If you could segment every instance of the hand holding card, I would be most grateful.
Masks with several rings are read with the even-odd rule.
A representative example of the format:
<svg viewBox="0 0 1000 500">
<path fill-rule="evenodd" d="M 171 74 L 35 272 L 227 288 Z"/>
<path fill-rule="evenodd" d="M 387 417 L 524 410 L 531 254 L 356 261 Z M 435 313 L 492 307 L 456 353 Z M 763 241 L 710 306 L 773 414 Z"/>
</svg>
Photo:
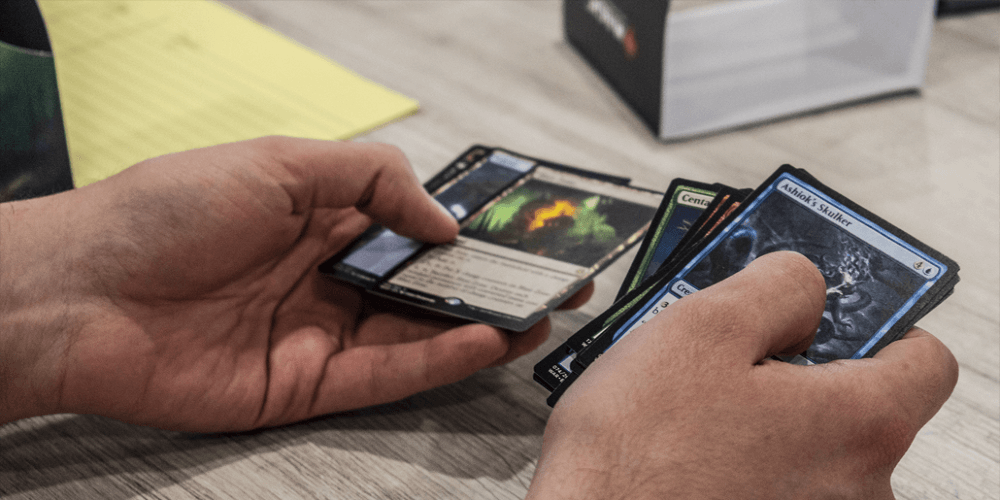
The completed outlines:
<svg viewBox="0 0 1000 500">
<path fill-rule="evenodd" d="M 805 254 L 826 280 L 827 304 L 813 343 L 791 361 L 804 364 L 823 363 L 833 360 L 869 357 L 903 335 L 915 322 L 949 295 L 958 280 L 958 264 L 829 188 L 804 171 L 784 165 L 744 200 L 731 204 L 718 218 L 707 209 L 700 229 L 689 232 L 656 273 L 624 297 L 570 339 L 588 338 L 586 346 L 568 358 L 564 350 L 556 350 L 535 367 L 535 378 L 553 391 L 548 403 L 553 406 L 565 390 L 593 362 L 623 338 L 685 296 L 710 287 L 746 267 L 756 257 L 785 249 Z M 555 388 L 539 371 L 561 374 L 550 362 L 561 355 L 565 374 Z M 720 204 L 721 194 L 712 204 Z"/>
<path fill-rule="evenodd" d="M 323 414 L 390 402 L 433 387 L 457 381 L 485 367 L 506 362 L 534 348 L 546 338 L 550 327 L 544 319 L 520 333 L 423 314 L 401 314 L 399 304 L 362 297 L 358 289 L 318 275 L 317 264 L 348 243 L 375 219 L 412 238 L 445 243 L 456 236 L 458 225 L 427 196 L 400 150 L 386 145 L 271 137 L 183 152 L 148 160 L 106 180 L 52 196 L 0 205 L 0 252 L 3 256 L 0 320 L 0 423 L 41 414 L 87 413 L 160 428 L 204 432 L 237 431 L 292 422 Z"/>
<path fill-rule="evenodd" d="M 682 298 L 617 344 L 571 385 L 550 416 L 541 456 L 528 498 L 808 498 L 891 499 L 890 474 L 916 433 L 946 400 L 957 380 L 957 363 L 945 347 L 932 336 L 917 329 L 868 360 L 804 366 L 770 360 L 772 354 L 797 352 L 811 343 L 825 307 L 826 283 L 814 265 L 800 255 L 778 251 L 758 258 L 743 271 L 694 295 Z"/>
<path fill-rule="evenodd" d="M 628 180 L 526 157 L 498 149 L 474 145 L 424 186 L 460 223 L 461 228 L 456 241 L 434 247 L 400 235 L 380 226 L 372 226 L 352 245 L 320 266 L 320 271 L 360 286 L 375 294 L 441 313 L 517 331 L 528 329 L 592 279 L 644 235 L 661 193 L 627 186 Z"/>
</svg>

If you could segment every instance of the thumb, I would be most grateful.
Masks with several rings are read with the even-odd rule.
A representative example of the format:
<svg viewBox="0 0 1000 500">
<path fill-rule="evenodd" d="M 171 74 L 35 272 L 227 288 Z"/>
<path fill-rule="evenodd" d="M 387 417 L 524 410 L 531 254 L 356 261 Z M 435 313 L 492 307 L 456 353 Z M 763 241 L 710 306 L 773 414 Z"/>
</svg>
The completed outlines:
<svg viewBox="0 0 1000 500">
<path fill-rule="evenodd" d="M 812 341 L 825 305 L 824 280 L 813 263 L 800 254 L 793 252 L 775 252 L 761 256 L 735 275 L 680 300 L 668 307 L 650 322 L 660 321 L 671 329 L 687 334 L 669 336 L 677 342 L 712 351 L 724 359 L 754 364 L 772 355 L 802 352 Z"/>
<path fill-rule="evenodd" d="M 291 196 L 297 213 L 313 207 L 340 208 L 355 207 L 375 221 L 404 236 L 435 243 L 443 243 L 455 238 L 459 224 L 421 186 L 404 154 L 394 146 L 377 143 L 336 142 L 282 137 L 271 137 L 255 140 L 260 142 L 293 179 L 289 184 L 281 184 Z"/>
</svg>

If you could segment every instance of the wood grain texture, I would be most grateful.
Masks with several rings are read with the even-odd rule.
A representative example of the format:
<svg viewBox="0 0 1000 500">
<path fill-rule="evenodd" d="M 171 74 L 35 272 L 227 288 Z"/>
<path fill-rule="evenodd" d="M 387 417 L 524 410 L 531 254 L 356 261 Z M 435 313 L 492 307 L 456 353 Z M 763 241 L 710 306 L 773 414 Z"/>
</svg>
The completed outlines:
<svg viewBox="0 0 1000 500">
<path fill-rule="evenodd" d="M 962 278 L 954 295 L 920 323 L 951 347 L 961 365 L 960 381 L 950 400 L 920 434 L 892 477 L 897 499 L 1000 499 L 1000 34 L 1000 12 L 942 18 L 935 25 L 925 88 L 919 93 L 899 95 L 682 142 L 658 142 L 562 38 L 559 1 L 492 1 L 470 2 L 405 0 L 370 2 L 230 2 L 233 7 L 371 79 L 419 100 L 423 109 L 416 114 L 357 139 L 392 143 L 404 149 L 421 178 L 427 178 L 472 143 L 496 145 L 552 160 L 632 177 L 636 185 L 663 189 L 675 176 L 754 187 L 782 162 L 805 168 L 833 187 L 962 264 Z M 545 392 L 531 381 L 531 365 L 610 303 L 632 257 L 631 253 L 598 278 L 598 295 L 582 310 L 554 315 L 552 338 L 536 352 L 503 367 L 483 371 L 462 382 L 381 407 L 325 417 L 286 427 L 236 435 L 188 435 L 132 426 L 93 416 L 61 415 L 24 420 L 0 427 L 0 496 L 13 499 L 242 498 L 521 498 L 530 482 L 549 410 L 544 403 Z"/>
</svg>

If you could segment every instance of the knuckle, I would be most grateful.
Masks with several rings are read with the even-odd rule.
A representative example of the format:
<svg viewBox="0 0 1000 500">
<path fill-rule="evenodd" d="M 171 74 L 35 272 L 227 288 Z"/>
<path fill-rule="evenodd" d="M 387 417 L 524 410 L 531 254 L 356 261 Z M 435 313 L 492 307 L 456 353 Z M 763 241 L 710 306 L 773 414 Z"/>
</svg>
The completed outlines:
<svg viewBox="0 0 1000 500">
<path fill-rule="evenodd" d="M 888 410 L 888 405 L 886 410 L 878 412 L 864 422 L 862 432 L 858 434 L 858 442 L 863 446 L 867 446 L 874 462 L 879 465 L 894 464 L 905 454 L 920 428 L 910 419 L 898 412 Z"/>
<path fill-rule="evenodd" d="M 393 167 L 405 164 L 406 158 L 401 149 L 394 145 L 383 143 L 374 142 L 372 143 L 364 143 L 363 147 L 367 147 L 378 160 L 375 162 L 378 167 Z"/>
<path fill-rule="evenodd" d="M 959 375 L 959 364 L 953 353 L 948 348 L 944 343 L 935 338 L 934 346 L 935 356 L 941 369 L 942 378 L 941 382 L 948 390 L 949 394 L 957 383 Z"/>
<path fill-rule="evenodd" d="M 815 302 L 818 307 L 825 303 L 826 282 L 814 263 L 804 256 L 795 252 L 775 252 L 773 259 L 781 259 L 777 266 L 780 278 L 789 283 L 788 289 L 800 291 L 796 295 Z"/>
<path fill-rule="evenodd" d="M 825 408 L 839 408 L 827 429 L 842 440 L 845 452 L 856 457 L 857 473 L 861 474 L 893 466 L 905 454 L 920 428 L 920 424 L 908 410 L 906 403 L 896 395 L 890 395 L 868 384 L 855 384 L 828 385 L 830 393 Z M 824 365 L 833 368 L 849 368 L 851 364 L 842 359 Z"/>
<path fill-rule="evenodd" d="M 941 404 L 951 393 L 957 383 L 959 375 L 959 363 L 953 354 L 944 343 L 929 333 L 916 327 L 910 333 L 919 337 L 920 343 L 914 345 L 921 346 L 920 350 L 913 350 L 906 361 L 900 364 L 907 367 L 914 377 L 921 377 L 925 382 L 925 393 L 928 398 Z"/>
<path fill-rule="evenodd" d="M 826 287 L 825 282 L 822 275 L 816 265 L 806 257 L 798 253 L 788 252 L 786 262 L 786 270 L 790 277 L 807 288 L 816 295 L 822 294 Z"/>
<path fill-rule="evenodd" d="M 405 157 L 404 153 L 400 148 L 396 146 L 391 144 L 381 143 L 375 143 L 384 153 L 397 159 L 401 159 Z"/>
</svg>

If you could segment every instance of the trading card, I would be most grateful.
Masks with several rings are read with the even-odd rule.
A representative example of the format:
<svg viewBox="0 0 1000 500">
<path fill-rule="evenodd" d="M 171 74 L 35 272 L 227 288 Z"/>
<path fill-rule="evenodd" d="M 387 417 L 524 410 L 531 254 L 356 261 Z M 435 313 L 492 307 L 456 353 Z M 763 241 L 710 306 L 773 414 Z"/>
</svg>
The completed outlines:
<svg viewBox="0 0 1000 500">
<path fill-rule="evenodd" d="M 802 355 L 812 363 L 822 363 L 837 359 L 853 359 L 870 356 L 906 331 L 929 303 L 939 303 L 937 299 L 957 277 L 957 264 L 820 183 L 807 173 L 786 165 L 773 174 L 743 205 L 731 222 L 675 273 L 658 283 L 656 292 L 613 324 L 605 335 L 574 360 L 578 368 L 584 368 L 597 356 L 672 302 L 735 274 L 760 255 L 781 250 L 792 250 L 804 255 L 817 265 L 827 284 L 827 303 L 815 341 Z"/>
<path fill-rule="evenodd" d="M 578 371 L 568 374 L 564 381 L 556 387 L 552 389 L 552 392 L 546 400 L 547 405 L 553 408 L 566 390 L 572 385 L 582 372 Z"/>
<path fill-rule="evenodd" d="M 443 177 L 434 195 L 460 222 L 460 234 L 454 242 L 436 246 L 419 243 L 381 228 L 369 231 L 355 244 L 322 266 L 320 270 L 364 287 L 374 293 L 443 313 L 518 331 L 529 328 L 642 238 L 662 194 L 621 184 L 621 178 L 596 174 L 580 175 L 581 170 L 537 160 L 496 149 L 469 163 L 460 174 Z"/>
<path fill-rule="evenodd" d="M 541 385 L 551 390 L 560 385 L 572 371 L 571 364 L 577 355 L 589 346 L 603 331 L 600 327 L 608 325 L 616 319 L 621 314 L 629 310 L 631 306 L 641 301 L 646 294 L 653 291 L 649 288 L 643 288 L 627 294 L 627 298 L 620 299 L 612 306 L 589 322 L 587 326 L 579 330 L 535 365 L 533 378 Z"/>
<path fill-rule="evenodd" d="M 728 221 L 739 208 L 741 202 L 746 196 L 739 191 L 727 192 L 720 193 L 721 198 L 718 204 L 714 204 L 707 209 L 708 216 L 697 224 L 695 228 L 688 232 L 674 250 L 660 266 L 656 273 L 672 268 L 680 262 L 685 262 L 692 256 L 692 252 L 708 239 L 722 226 Z"/>
<path fill-rule="evenodd" d="M 737 189 L 726 186 L 721 186 L 716 197 L 697 221 L 692 229 L 686 233 L 674 250 L 665 260 L 657 271 L 670 268 L 682 260 L 686 260 L 690 252 L 697 247 L 708 237 L 729 219 L 740 206 L 740 202 L 746 198 L 752 191 L 748 189 Z"/>
<path fill-rule="evenodd" d="M 912 319 L 908 319 L 906 323 L 900 322 L 897 331 L 897 337 L 900 337 L 908 331 L 928 313 L 947 298 L 954 292 L 954 285 L 959 281 L 957 275 L 952 278 L 950 284 L 939 284 L 941 291 L 932 297 L 928 296 L 920 300 L 914 307 L 915 314 L 912 315 Z M 775 359 L 795 364 L 806 365 L 817 364 L 802 355 L 795 355 L 784 357 L 775 357 Z M 872 351 L 872 355 L 890 342 L 887 340 L 879 346 L 876 346 Z"/>
<path fill-rule="evenodd" d="M 949 283 L 940 285 L 941 290 L 932 296 L 929 296 L 919 304 L 919 310 L 914 316 L 911 322 L 910 327 L 914 325 L 938 305 L 953 294 L 955 285 L 959 281 L 959 277 L 956 275 L 952 277 Z"/>
<path fill-rule="evenodd" d="M 435 247 L 406 264 L 379 286 L 377 291 L 391 296 L 420 297 L 436 310 L 518 331 L 526 329 L 578 289 L 639 239 L 647 228 L 660 194 L 581 177 L 538 165 L 534 170 L 463 224 L 455 242 Z"/>
<path fill-rule="evenodd" d="M 675 179 L 670 185 L 648 231 L 626 276 L 616 298 L 621 297 L 653 274 L 677 246 L 681 239 L 694 224 L 705 209 L 713 200 L 718 190 L 711 185 L 683 179 Z"/>
<path fill-rule="evenodd" d="M 578 168 L 525 157 L 497 148 L 475 145 L 470 148 L 424 184 L 425 189 L 461 223 L 504 189 L 523 177 L 537 165 L 543 163 L 550 168 L 618 185 L 628 185 L 628 178 L 583 170 Z M 320 265 L 320 271 L 366 288 L 371 288 L 400 265 L 427 247 L 421 242 L 401 236 L 379 225 L 372 225 L 348 247 Z"/>
<path fill-rule="evenodd" d="M 550 168 L 574 174 L 583 177 L 628 187 L 631 183 L 631 178 L 613 175 L 602 172 L 591 171 L 577 167 L 535 159 L 534 160 Z"/>
</svg>

